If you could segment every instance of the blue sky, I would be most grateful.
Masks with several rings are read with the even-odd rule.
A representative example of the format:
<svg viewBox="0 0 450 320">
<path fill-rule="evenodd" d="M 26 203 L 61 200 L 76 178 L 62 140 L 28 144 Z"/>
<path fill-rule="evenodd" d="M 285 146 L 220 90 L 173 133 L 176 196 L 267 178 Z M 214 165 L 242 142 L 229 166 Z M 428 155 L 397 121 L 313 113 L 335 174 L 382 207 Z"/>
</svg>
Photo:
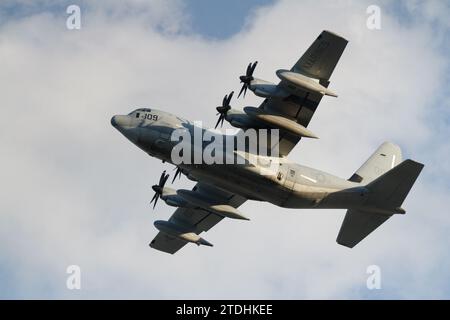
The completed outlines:
<svg viewBox="0 0 450 320">
<path fill-rule="evenodd" d="M 448 254 L 450 217 L 446 203 L 450 195 L 450 166 L 446 160 L 450 154 L 449 43 L 448 2 L 382 1 L 382 29 L 378 32 L 365 29 L 366 8 L 372 1 L 235 1 L 177 0 L 73 2 L 7 0 L 0 3 L 0 85 L 4 88 L 0 103 L 6 121 L 0 130 L 3 151 L 1 177 L 7 187 L 0 204 L 0 298 L 334 298 L 449 298 L 450 258 Z M 213 126 L 216 120 L 214 108 L 226 92 L 240 89 L 238 77 L 251 59 L 258 59 L 257 76 L 275 82 L 274 70 L 291 66 L 322 29 L 330 29 L 347 37 L 350 42 L 332 78 L 331 88 L 339 93 L 339 99 L 324 99 L 310 126 L 322 139 L 299 144 L 289 157 L 294 161 L 343 176 L 350 176 L 381 142 L 391 140 L 401 145 L 405 156 L 425 163 L 425 168 L 405 204 L 408 214 L 391 220 L 352 251 L 336 245 L 335 240 L 344 210 L 316 211 L 312 210 L 292 211 L 262 203 L 248 202 L 241 209 L 253 219 L 248 225 L 225 221 L 204 236 L 216 245 L 212 251 L 188 245 L 180 255 L 170 257 L 150 249 L 146 246 L 156 232 L 152 224 L 155 219 L 168 218 L 173 209 L 159 204 L 156 211 L 150 211 L 151 184 L 167 166 L 147 156 L 123 139 L 109 124 L 110 115 L 129 112 L 136 106 L 154 107 Z M 82 30 L 73 32 L 65 29 L 65 5 L 79 2 L 82 9 Z M 65 288 L 65 268 L 70 264 L 79 264 L 82 270 L 82 290 L 76 293 Z M 378 264 L 383 272 L 383 290 L 370 292 L 365 286 L 366 266 Z M 245 99 L 233 101 L 234 106 L 257 105 L 262 101 L 249 94 Z M 192 183 L 181 178 L 176 187 L 192 187 Z"/>
<path fill-rule="evenodd" d="M 238 1 L 240 0 L 222 1 L 194 0 L 185 0 L 187 12 L 191 15 L 191 22 L 193 31 L 207 37 L 222 39 L 231 36 L 240 31 L 244 24 L 249 13 L 257 6 L 264 6 L 273 4 L 274 0 L 260 0 Z"/>
<path fill-rule="evenodd" d="M 231 36 L 240 31 L 244 24 L 249 13 L 257 7 L 270 5 L 274 3 L 274 0 L 250 0 L 244 1 L 234 0 L 224 1 L 214 0 L 210 1 L 206 0 L 184 0 L 182 2 L 185 10 L 185 14 L 189 15 L 189 23 L 191 27 L 191 31 L 212 39 L 223 39 Z M 8 20 L 14 18 L 18 18 L 41 12 L 52 12 L 56 14 L 59 12 L 64 12 L 68 5 L 73 4 L 83 4 L 83 1 L 74 1 L 66 0 L 57 2 L 49 1 L 37 1 L 35 5 L 30 2 L 12 1 L 7 1 L 1 6 L 2 14 L 6 15 Z"/>
</svg>

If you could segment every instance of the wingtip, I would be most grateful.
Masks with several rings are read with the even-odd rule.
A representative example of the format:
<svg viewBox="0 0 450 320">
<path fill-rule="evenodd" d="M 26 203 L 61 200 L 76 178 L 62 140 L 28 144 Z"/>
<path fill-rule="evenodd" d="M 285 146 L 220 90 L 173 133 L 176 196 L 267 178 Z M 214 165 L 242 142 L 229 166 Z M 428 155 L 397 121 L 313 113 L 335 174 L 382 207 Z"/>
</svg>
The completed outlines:
<svg viewBox="0 0 450 320">
<path fill-rule="evenodd" d="M 349 41 L 341 35 L 340 35 L 335 32 L 334 32 L 327 30 L 323 30 L 322 33 L 327 33 L 331 35 L 339 38 L 346 41 L 347 42 Z"/>
<path fill-rule="evenodd" d="M 338 238 L 336 241 L 337 245 L 338 244 L 349 249 L 351 249 L 356 245 L 354 244 L 350 244 L 343 242 L 341 242 Z"/>
</svg>

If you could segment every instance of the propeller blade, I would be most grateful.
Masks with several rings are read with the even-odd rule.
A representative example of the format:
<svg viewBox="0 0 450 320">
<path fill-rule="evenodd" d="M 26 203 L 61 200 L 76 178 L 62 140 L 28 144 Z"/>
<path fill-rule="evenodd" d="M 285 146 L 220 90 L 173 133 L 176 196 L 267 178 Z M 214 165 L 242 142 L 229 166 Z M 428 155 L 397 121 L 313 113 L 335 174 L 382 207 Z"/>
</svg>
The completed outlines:
<svg viewBox="0 0 450 320">
<path fill-rule="evenodd" d="M 153 209 L 155 209 L 157 202 L 159 198 L 159 194 L 155 194 L 158 196 L 155 198 L 154 206 L 153 204 Z"/>
<path fill-rule="evenodd" d="M 250 72 L 250 74 L 248 75 L 252 76 L 258 62 L 259 61 L 255 61 L 251 67 Z"/>
<path fill-rule="evenodd" d="M 161 187 L 165 187 L 164 186 L 169 177 L 169 174 L 166 174 L 163 179 L 163 183 L 162 183 Z"/>
<path fill-rule="evenodd" d="M 234 93 L 234 91 L 232 91 L 229 95 L 226 102 L 226 106 L 230 107 L 229 106 Z"/>
<path fill-rule="evenodd" d="M 244 83 L 238 95 L 238 99 L 239 98 L 246 87 L 246 84 Z"/>
<path fill-rule="evenodd" d="M 181 177 L 181 173 L 182 173 L 180 168 L 176 167 L 176 171 L 174 177 L 172 181 L 173 184 L 174 182 L 178 175 L 179 179 Z"/>
<path fill-rule="evenodd" d="M 246 76 L 250 76 L 252 74 L 250 74 L 252 66 L 252 63 L 249 63 L 249 64 L 246 71 Z"/>
<path fill-rule="evenodd" d="M 222 114 L 221 114 L 218 119 L 217 124 L 216 122 L 215 129 L 216 129 L 220 122 L 222 117 Z"/>
<path fill-rule="evenodd" d="M 164 170 L 161 175 L 159 181 L 160 182 L 156 185 L 153 185 L 152 188 L 155 192 L 150 202 L 151 205 L 153 202 L 153 209 L 154 209 L 158 200 L 162 194 L 164 186 L 166 182 L 169 177 L 169 174 L 166 174 L 166 170 Z"/>
<path fill-rule="evenodd" d="M 225 95 L 222 102 L 222 105 L 217 107 L 216 109 L 218 112 L 217 116 L 218 115 L 220 115 L 214 128 L 216 129 L 217 128 L 219 124 L 223 125 L 223 123 L 226 118 L 227 112 L 231 109 L 230 104 L 230 102 L 234 94 L 234 91 L 232 91 L 229 95 Z"/>
<path fill-rule="evenodd" d="M 154 200 L 155 200 L 158 195 L 158 193 L 155 193 L 153 197 L 150 202 L 150 204 L 152 204 Z"/>
<path fill-rule="evenodd" d="M 258 63 L 258 61 L 253 62 L 255 63 L 249 63 L 246 70 L 246 74 L 239 77 L 243 85 L 238 95 L 238 99 L 242 93 L 244 98 L 247 90 L 252 80 L 253 81 L 254 80 L 253 75 L 253 73 Z"/>
<path fill-rule="evenodd" d="M 225 106 L 226 104 L 227 99 L 227 95 L 225 95 L 222 102 L 222 106 Z"/>
<path fill-rule="evenodd" d="M 167 170 L 164 170 L 161 175 L 159 181 L 158 185 L 161 186 L 164 179 L 164 178 L 166 171 Z"/>
</svg>

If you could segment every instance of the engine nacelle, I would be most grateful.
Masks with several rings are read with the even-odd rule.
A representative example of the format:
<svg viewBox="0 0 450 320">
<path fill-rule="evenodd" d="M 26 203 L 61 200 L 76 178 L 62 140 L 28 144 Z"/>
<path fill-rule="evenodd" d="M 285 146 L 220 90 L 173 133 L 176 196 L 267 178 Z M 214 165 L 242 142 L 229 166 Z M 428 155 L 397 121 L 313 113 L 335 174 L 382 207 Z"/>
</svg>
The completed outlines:
<svg viewBox="0 0 450 320">
<path fill-rule="evenodd" d="M 163 201 L 168 205 L 174 207 L 189 207 L 189 203 L 186 201 L 181 197 L 176 194 L 172 194 L 174 195 L 164 196 L 162 197 Z"/>
<path fill-rule="evenodd" d="M 243 129 L 254 128 L 264 128 L 268 127 L 275 128 L 289 132 L 292 134 L 302 137 L 313 138 L 318 138 L 315 134 L 303 126 L 294 121 L 288 119 L 282 116 L 262 110 L 258 108 L 248 106 L 244 108 L 244 112 L 238 110 L 232 109 L 226 114 L 226 119 L 232 126 Z"/>
<path fill-rule="evenodd" d="M 251 118 L 245 113 L 239 110 L 234 109 L 230 109 L 232 110 L 229 110 L 225 118 L 231 125 L 237 128 L 245 129 L 248 128 L 255 128 L 261 125 L 261 124 L 256 122 L 255 120 Z"/>
<path fill-rule="evenodd" d="M 275 84 L 261 79 L 255 78 L 250 82 L 249 87 L 249 89 L 254 92 L 254 94 L 260 97 L 266 98 L 271 97 L 284 98 L 290 95 L 290 94 Z"/>
<path fill-rule="evenodd" d="M 246 217 L 235 208 L 229 205 L 225 204 L 215 204 L 202 197 L 199 197 L 199 195 L 193 191 L 187 190 L 178 190 L 177 194 L 192 205 L 221 216 L 234 219 L 246 220 L 250 220 Z"/>
</svg>

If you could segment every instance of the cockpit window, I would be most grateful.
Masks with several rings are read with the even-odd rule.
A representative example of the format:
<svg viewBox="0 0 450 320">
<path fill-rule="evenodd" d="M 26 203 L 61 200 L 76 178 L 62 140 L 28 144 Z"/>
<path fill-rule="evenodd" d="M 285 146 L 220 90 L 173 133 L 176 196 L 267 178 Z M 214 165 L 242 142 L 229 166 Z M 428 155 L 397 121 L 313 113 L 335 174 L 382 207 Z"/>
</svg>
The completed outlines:
<svg viewBox="0 0 450 320">
<path fill-rule="evenodd" d="M 143 113 L 148 113 L 152 112 L 152 109 L 148 108 L 140 108 L 138 109 L 137 109 L 129 113 L 129 115 L 135 115 L 136 118 L 140 118 L 138 117 Z"/>
<path fill-rule="evenodd" d="M 152 109 L 146 108 L 139 108 L 128 114 L 131 116 L 137 119 L 153 121 L 158 121 L 159 119 L 159 114 L 154 111 L 152 113 Z"/>
</svg>

